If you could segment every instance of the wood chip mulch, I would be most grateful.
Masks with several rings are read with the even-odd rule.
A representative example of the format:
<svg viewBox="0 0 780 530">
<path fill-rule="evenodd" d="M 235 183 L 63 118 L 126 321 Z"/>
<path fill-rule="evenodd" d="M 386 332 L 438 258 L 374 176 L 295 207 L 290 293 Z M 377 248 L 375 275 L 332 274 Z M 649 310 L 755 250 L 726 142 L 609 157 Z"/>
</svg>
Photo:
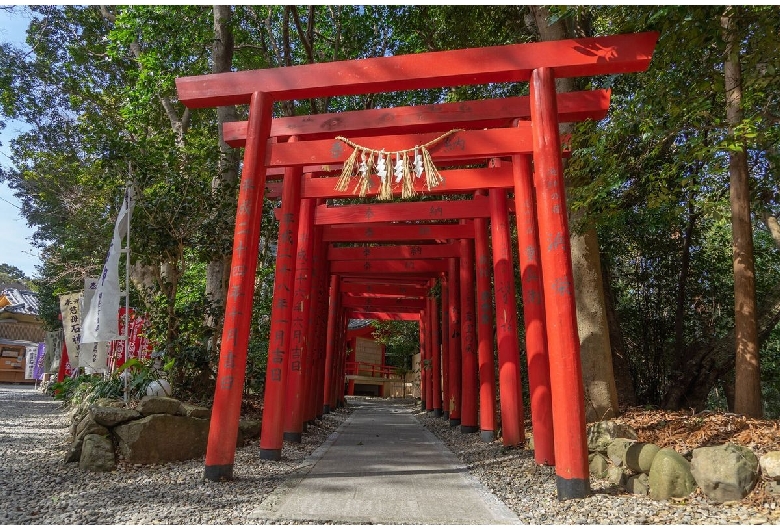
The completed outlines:
<svg viewBox="0 0 780 530">
<path fill-rule="evenodd" d="M 702 411 L 698 413 L 681 411 L 647 410 L 638 408 L 625 411 L 616 421 L 630 426 L 636 431 L 638 441 L 654 444 L 663 448 L 671 448 L 689 459 L 693 450 L 700 447 L 721 445 L 728 442 L 750 448 L 759 458 L 767 452 L 780 450 L 780 420 L 759 420 L 728 412 Z M 780 504 L 780 498 L 768 494 L 761 478 L 754 490 L 740 503 L 763 509 Z"/>
</svg>

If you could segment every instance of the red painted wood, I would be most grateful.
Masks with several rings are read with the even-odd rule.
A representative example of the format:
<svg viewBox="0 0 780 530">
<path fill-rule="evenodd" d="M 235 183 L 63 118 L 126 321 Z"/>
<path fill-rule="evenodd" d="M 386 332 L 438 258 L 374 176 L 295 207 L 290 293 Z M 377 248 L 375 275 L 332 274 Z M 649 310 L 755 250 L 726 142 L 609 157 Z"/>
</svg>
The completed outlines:
<svg viewBox="0 0 780 530">
<path fill-rule="evenodd" d="M 511 166 L 508 164 L 500 168 L 454 169 L 450 170 L 442 169 L 440 173 L 445 181 L 429 193 L 423 179 L 415 180 L 414 186 L 417 193 L 442 195 L 468 192 L 478 187 L 487 188 L 512 188 Z M 303 196 L 321 198 L 339 198 L 354 197 L 354 184 L 342 192 L 335 190 L 339 177 L 323 178 L 305 178 Z M 375 185 L 366 196 L 374 198 L 377 194 L 377 189 Z M 400 196 L 400 190 L 396 190 L 396 195 Z"/>
<path fill-rule="evenodd" d="M 398 296 L 423 297 L 427 295 L 427 289 L 423 287 L 418 287 L 404 284 L 398 285 L 388 285 L 369 283 L 357 283 L 353 281 L 342 281 L 340 292 L 345 293 L 358 293 L 365 297 Z"/>
<path fill-rule="evenodd" d="M 446 263 L 442 260 L 419 261 L 417 260 L 399 260 L 395 261 L 366 261 L 362 262 L 342 261 L 335 261 L 331 263 L 331 271 L 334 273 L 347 273 L 354 274 L 358 273 L 405 274 L 417 274 L 426 273 L 435 275 L 446 270 Z"/>
<path fill-rule="evenodd" d="M 329 263 L 326 258 L 326 245 L 322 240 L 322 227 L 314 227 L 318 238 L 314 241 L 317 246 L 316 256 L 317 260 L 315 269 L 318 291 L 318 309 L 316 314 L 315 343 L 317 347 L 316 363 L 317 375 L 316 387 L 314 387 L 315 395 L 313 399 L 315 403 L 313 411 L 314 416 L 319 418 L 323 415 L 324 395 L 325 364 L 327 345 L 327 331 L 328 325 L 330 276 Z"/>
<path fill-rule="evenodd" d="M 420 373 L 422 409 L 430 412 L 433 410 L 432 405 L 432 391 L 431 362 L 432 351 L 430 345 L 429 314 L 424 309 L 421 313 L 419 328 L 421 358 Z"/>
<path fill-rule="evenodd" d="M 569 77 L 642 71 L 648 68 L 659 33 L 649 32 L 636 34 L 530 43 L 343 61 L 261 70 L 215 74 L 178 78 L 176 84 L 179 101 L 191 109 L 248 103 L 252 92 L 262 89 L 276 100 L 320 97 L 505 82 L 528 81 L 533 69 L 545 66 L 556 68 L 559 77 Z"/>
<path fill-rule="evenodd" d="M 300 203 L 299 223 L 297 237 L 298 245 L 296 255 L 294 281 L 292 285 L 292 306 L 287 368 L 288 374 L 285 401 L 284 434 L 286 440 L 299 441 L 303 431 L 304 417 L 306 401 L 306 389 L 311 377 L 311 349 L 307 331 L 312 327 L 310 319 L 312 282 L 312 263 L 314 247 L 314 227 L 313 220 L 314 200 L 304 198 Z"/>
<path fill-rule="evenodd" d="M 536 463 L 542 465 L 555 465 L 551 391 L 550 390 L 550 371 L 545 324 L 545 315 L 538 231 L 531 164 L 531 157 L 520 155 L 515 158 L 513 166 L 515 177 L 515 192 L 514 197 L 517 213 L 519 262 L 522 282 L 523 310 L 526 334 L 526 347 L 532 427 L 534 435 L 534 451 Z"/>
<path fill-rule="evenodd" d="M 492 214 L 491 221 L 492 254 L 493 260 L 496 318 L 496 331 L 498 355 L 502 443 L 505 447 L 523 446 L 525 437 L 523 427 L 523 409 L 519 363 L 519 354 L 516 299 L 512 258 L 509 219 L 506 206 L 507 202 L 505 190 L 489 190 L 489 196 Z"/>
<path fill-rule="evenodd" d="M 431 360 L 431 405 L 435 415 L 440 416 L 442 412 L 441 361 L 440 330 L 440 320 L 438 304 L 435 296 L 431 296 L 428 311 L 430 322 L 432 355 Z"/>
<path fill-rule="evenodd" d="M 448 292 L 449 344 L 449 387 L 447 391 L 447 399 L 449 406 L 450 425 L 455 426 L 461 423 L 461 377 L 462 373 L 461 364 L 461 340 L 460 301 L 460 267 L 458 258 L 449 258 L 447 275 L 448 281 Z"/>
<path fill-rule="evenodd" d="M 265 176 L 264 168 L 258 161 L 264 159 L 271 122 L 272 99 L 265 94 L 257 93 L 251 97 L 250 112 L 250 126 L 247 145 L 244 155 L 243 175 L 239 191 L 232 258 L 216 385 L 205 462 L 205 477 L 211 480 L 232 479 L 233 468 L 246 362 L 246 354 L 249 337 L 259 234 L 262 217 L 262 192 L 264 188 Z"/>
<path fill-rule="evenodd" d="M 292 330 L 293 291 L 290 287 L 295 284 L 295 273 L 298 232 L 300 217 L 300 168 L 288 168 L 289 173 L 285 179 L 282 201 L 282 220 L 279 225 L 277 245 L 276 268 L 271 316 L 262 428 L 260 444 L 261 449 L 278 460 L 281 456 L 283 441 L 285 417 L 285 399 L 289 377 L 288 368 Z"/>
<path fill-rule="evenodd" d="M 484 437 L 496 432 L 496 422 L 495 399 L 496 393 L 494 351 L 494 330 L 492 280 L 492 268 L 488 237 L 488 224 L 486 219 L 475 219 L 475 255 L 477 303 L 477 341 L 479 413 L 480 430 Z M 487 196 L 487 191 L 476 192 L 482 196 Z"/>
<path fill-rule="evenodd" d="M 432 201 L 405 203 L 371 204 L 365 205 L 349 205 L 334 207 L 321 206 L 316 208 L 315 217 L 315 224 L 322 225 L 333 225 L 366 222 L 414 221 L 421 220 L 445 220 L 484 217 L 490 216 L 486 198 L 477 197 L 472 200 L 450 201 Z"/>
<path fill-rule="evenodd" d="M 323 397 L 324 395 L 323 413 L 330 413 L 330 407 L 333 383 L 333 370 L 335 362 L 336 352 L 336 344 L 340 299 L 339 292 L 339 276 L 333 273 L 330 278 L 329 297 L 329 306 L 327 329 L 326 354 L 326 358 L 324 366 L 324 376 Z"/>
<path fill-rule="evenodd" d="M 456 132 L 428 149 L 431 156 L 437 167 L 448 162 L 467 161 L 531 152 L 531 122 L 521 122 L 520 127 L 505 129 L 493 129 Z M 353 153 L 353 148 L 339 140 L 329 139 L 300 142 L 300 147 L 295 149 L 285 143 L 270 144 L 270 151 L 264 164 L 269 167 L 284 167 L 296 165 L 341 164 Z M 410 149 L 417 145 L 423 145 L 437 138 L 440 134 L 434 133 L 421 134 L 389 135 L 383 136 L 350 138 L 356 145 L 379 150 L 384 149 L 389 153 Z"/>
<path fill-rule="evenodd" d="M 358 261 L 394 259 L 417 260 L 457 257 L 460 249 L 455 245 L 440 244 L 438 245 L 403 245 L 381 246 L 341 247 L 330 246 L 328 252 L 328 260 L 354 260 Z"/>
<path fill-rule="evenodd" d="M 350 308 L 358 308 L 364 311 L 371 311 L 375 310 L 386 311 L 390 311 L 401 310 L 401 312 L 419 311 L 425 308 L 425 299 L 392 298 L 364 298 L 356 296 L 342 295 L 341 307 Z"/>
<path fill-rule="evenodd" d="M 325 259 L 326 247 L 321 239 L 322 228 L 312 226 L 314 240 L 312 254 L 312 267 L 311 272 L 312 280 L 311 287 L 309 317 L 310 324 L 307 329 L 307 345 L 309 345 L 310 357 L 308 364 L 310 375 L 306 390 L 306 406 L 304 416 L 304 425 L 311 424 L 315 420 L 321 408 L 316 407 L 320 373 L 319 368 L 324 356 L 318 338 L 320 331 L 322 317 L 320 311 L 325 307 L 320 299 L 321 293 L 323 289 L 321 281 L 327 271 L 327 260 Z"/>
<path fill-rule="evenodd" d="M 476 335 L 476 325 L 474 267 L 474 241 L 460 240 L 461 250 L 460 267 L 461 335 L 462 375 L 461 430 L 467 432 L 475 432 L 478 428 L 478 365 Z"/>
<path fill-rule="evenodd" d="M 447 274 L 441 275 L 441 313 L 440 317 L 441 325 L 441 329 L 440 340 L 442 353 L 441 358 L 441 369 L 442 375 L 441 390 L 443 398 L 442 401 L 442 407 L 444 419 L 449 421 L 449 402 L 447 398 L 449 394 L 449 338 L 450 334 L 448 309 L 449 311 L 449 304 L 448 300 L 449 290 L 447 279 Z"/>
<path fill-rule="evenodd" d="M 386 312 L 374 312 L 352 311 L 349 313 L 350 318 L 357 319 L 389 320 L 408 321 L 419 321 L 420 317 L 419 313 L 408 313 Z"/>
<path fill-rule="evenodd" d="M 569 240 L 569 234 L 562 163 L 558 150 L 559 141 L 553 69 L 541 68 L 534 72 L 531 82 L 531 106 L 534 125 L 534 148 L 535 180 L 548 345 L 554 429 L 556 437 L 555 451 L 556 473 L 559 479 L 566 481 L 583 481 L 588 484 L 588 456 L 585 429 L 584 395 Z M 589 491 L 566 492 L 558 489 L 559 498 L 571 496 L 578 497 L 587 495 Z"/>
<path fill-rule="evenodd" d="M 354 226 L 324 226 L 323 240 L 327 242 L 393 242 L 441 240 L 467 238 L 474 238 L 473 222 L 465 225 L 451 224 L 413 224 L 391 223 L 373 223 L 368 225 L 363 224 Z"/>
<path fill-rule="evenodd" d="M 381 134 L 438 132 L 454 128 L 475 129 L 509 127 L 515 119 L 530 119 L 530 102 L 527 96 L 498 99 L 470 101 L 417 106 L 395 107 L 391 109 L 372 109 L 313 115 L 275 118 L 272 123 L 271 137 L 294 135 L 307 140 L 333 138 L 338 135 L 346 136 L 363 134 L 378 130 Z M 609 109 L 611 90 L 585 91 L 558 94 L 559 122 L 575 122 L 589 119 L 602 120 Z M 223 127 L 223 139 L 229 146 L 236 148 L 245 147 L 247 122 L 226 122 Z"/>
</svg>

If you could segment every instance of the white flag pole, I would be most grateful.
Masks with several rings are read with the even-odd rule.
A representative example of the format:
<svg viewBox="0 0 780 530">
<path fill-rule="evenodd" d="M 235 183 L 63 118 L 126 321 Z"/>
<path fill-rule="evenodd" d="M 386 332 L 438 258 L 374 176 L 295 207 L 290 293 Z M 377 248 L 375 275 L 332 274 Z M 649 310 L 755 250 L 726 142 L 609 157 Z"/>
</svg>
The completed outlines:
<svg viewBox="0 0 780 530">
<path fill-rule="evenodd" d="M 126 245 L 123 250 L 125 253 L 125 303 L 124 326 L 124 342 L 125 364 L 129 359 L 129 319 L 130 301 L 129 297 L 130 283 L 130 231 L 132 210 L 128 210 L 127 221 Z M 130 195 L 133 184 L 131 162 L 128 160 L 129 182 L 126 188 L 126 193 Z M 127 404 L 129 400 L 128 376 L 124 375 L 124 400 Z M 128 372 L 125 369 L 125 374 Z"/>
</svg>

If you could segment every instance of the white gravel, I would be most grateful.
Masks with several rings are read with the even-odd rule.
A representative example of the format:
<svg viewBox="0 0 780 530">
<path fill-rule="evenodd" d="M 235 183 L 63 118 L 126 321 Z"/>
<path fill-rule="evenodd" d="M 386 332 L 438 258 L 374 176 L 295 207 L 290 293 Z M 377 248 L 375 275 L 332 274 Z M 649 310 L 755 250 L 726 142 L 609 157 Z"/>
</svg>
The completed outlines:
<svg viewBox="0 0 780 530">
<path fill-rule="evenodd" d="M 304 460 L 348 417 L 349 411 L 342 409 L 325 416 L 318 426 L 310 428 L 301 445 L 286 444 L 280 462 L 260 460 L 258 443 L 237 449 L 235 463 L 236 481 L 217 483 L 203 480 L 204 463 L 201 459 L 155 466 L 132 466 L 121 462 L 114 473 L 81 472 L 76 464 L 64 464 L 69 429 L 67 414 L 58 403 L 27 385 L 0 385 L 0 524 L 258 524 L 247 517 L 287 476 L 303 465 Z M 554 469 L 535 465 L 531 451 L 503 449 L 499 441 L 488 444 L 481 441 L 478 434 L 464 435 L 446 421 L 411 408 L 417 420 L 442 440 L 470 470 L 475 477 L 519 516 L 523 524 L 745 524 L 780 523 L 780 500 L 755 509 L 743 504 L 719 505 L 711 504 L 698 493 L 678 502 L 656 502 L 647 497 L 625 494 L 603 482 L 591 480 L 593 494 L 584 500 L 557 501 Z"/>
</svg>

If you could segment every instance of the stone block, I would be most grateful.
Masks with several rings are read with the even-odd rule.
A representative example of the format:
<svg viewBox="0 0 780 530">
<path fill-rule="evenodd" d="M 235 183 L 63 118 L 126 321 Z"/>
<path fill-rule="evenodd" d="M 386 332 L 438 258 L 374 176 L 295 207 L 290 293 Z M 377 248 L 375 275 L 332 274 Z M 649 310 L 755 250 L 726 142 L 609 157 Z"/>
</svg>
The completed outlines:
<svg viewBox="0 0 780 530">
<path fill-rule="evenodd" d="M 653 461 L 649 473 L 649 495 L 655 500 L 663 500 L 671 498 L 681 498 L 689 496 L 696 489 L 696 483 L 690 469 L 690 464 L 687 460 L 672 449 L 665 448 L 658 451 Z"/>
</svg>

